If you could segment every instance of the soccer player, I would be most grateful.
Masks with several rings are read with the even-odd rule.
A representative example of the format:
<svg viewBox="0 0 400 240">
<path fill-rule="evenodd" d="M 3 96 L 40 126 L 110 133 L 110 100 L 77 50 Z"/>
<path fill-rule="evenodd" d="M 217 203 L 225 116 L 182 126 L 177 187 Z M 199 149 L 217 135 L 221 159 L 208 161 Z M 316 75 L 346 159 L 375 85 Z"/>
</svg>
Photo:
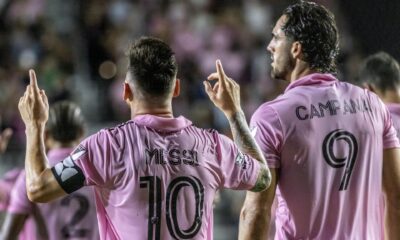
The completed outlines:
<svg viewBox="0 0 400 240">
<path fill-rule="evenodd" d="M 30 71 L 31 81 L 19 103 L 19 109 L 26 128 L 27 143 L 26 164 L 27 193 L 30 200 L 37 202 L 46 202 L 73 192 L 84 186 L 94 186 L 101 239 L 212 239 L 212 206 L 215 193 L 219 188 L 248 189 L 254 191 L 264 190 L 269 185 L 270 175 L 264 159 L 251 134 L 240 106 L 239 88 L 236 83 L 224 77 L 222 67 L 218 61 L 217 68 L 220 77 L 217 84 L 212 87 L 207 84 L 207 91 L 215 104 L 222 110 L 229 119 L 235 140 L 240 149 L 228 138 L 212 130 L 199 129 L 183 116 L 174 118 L 172 108 L 172 98 L 179 96 L 180 82 L 176 77 L 177 71 L 176 60 L 170 47 L 160 40 L 153 38 L 141 38 L 132 45 L 129 51 L 129 66 L 124 86 L 124 99 L 130 107 L 132 120 L 112 128 L 102 130 L 81 142 L 71 155 L 51 169 L 45 165 L 46 159 L 43 142 L 43 130 L 48 114 L 48 106 L 46 94 L 39 89 L 34 71 Z"/>
<path fill-rule="evenodd" d="M 270 208 L 275 196 L 279 202 L 276 212 L 276 232 L 275 239 L 380 239 L 382 235 L 381 224 L 383 220 L 379 211 L 379 207 L 382 185 L 386 193 L 390 215 L 386 222 L 390 239 L 400 239 L 400 147 L 389 113 L 384 104 L 374 93 L 338 80 L 335 76 L 335 60 L 338 53 L 338 32 L 333 15 L 323 6 L 308 1 L 301 1 L 286 8 L 274 27 L 272 33 L 272 38 L 267 48 L 272 58 L 272 78 L 285 80 L 290 83 L 283 94 L 273 101 L 262 104 L 251 118 L 250 126 L 255 133 L 255 137 L 271 169 L 272 183 L 267 191 L 257 194 L 248 193 L 241 214 L 239 235 L 241 239 L 266 239 L 269 224 Z"/>
<path fill-rule="evenodd" d="M 16 236 L 24 225 L 27 218 L 35 215 L 36 222 L 39 227 L 35 237 L 31 236 L 34 239 L 47 239 L 51 240 L 66 239 L 91 239 L 95 240 L 99 239 L 99 234 L 97 222 L 93 188 L 84 188 L 77 191 L 68 196 L 49 203 L 41 204 L 37 204 L 30 202 L 27 196 L 25 170 L 19 176 L 13 188 L 4 224 L 2 230 L 3 239 L 11 239 Z M 84 134 L 84 120 L 79 107 L 71 102 L 63 101 L 53 105 L 49 112 L 49 117 L 44 135 L 47 149 L 48 163 L 50 166 L 54 166 L 68 156 L 77 145 Z"/>
<path fill-rule="evenodd" d="M 359 82 L 366 88 L 378 95 L 386 105 L 390 113 L 397 133 L 398 138 L 400 135 L 400 70 L 399 63 L 391 56 L 387 53 L 383 52 L 379 52 L 368 57 L 362 62 L 359 72 Z M 393 213 L 389 211 L 385 212 L 388 209 L 384 206 L 387 206 L 385 197 L 382 197 L 381 213 L 386 217 L 391 217 Z M 389 229 L 386 229 L 386 236 L 388 236 Z"/>
</svg>

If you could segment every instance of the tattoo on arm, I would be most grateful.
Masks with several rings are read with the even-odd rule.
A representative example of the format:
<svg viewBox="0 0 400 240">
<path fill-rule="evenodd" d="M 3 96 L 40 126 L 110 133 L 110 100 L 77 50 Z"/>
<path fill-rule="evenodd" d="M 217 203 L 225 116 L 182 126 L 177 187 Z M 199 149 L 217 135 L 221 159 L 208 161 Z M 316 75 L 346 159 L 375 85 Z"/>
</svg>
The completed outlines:
<svg viewBox="0 0 400 240">
<path fill-rule="evenodd" d="M 265 189 L 269 185 L 271 178 L 270 172 L 267 166 L 266 160 L 265 160 L 263 155 L 260 149 L 252 135 L 243 112 L 237 112 L 227 120 L 229 121 L 234 141 L 241 151 L 249 155 L 259 161 L 261 165 L 260 173 L 258 177 L 257 182 L 255 186 L 251 191 L 260 191 Z"/>
<path fill-rule="evenodd" d="M 241 151 L 251 156 L 256 159 L 262 163 L 267 164 L 259 148 L 251 134 L 250 130 L 247 123 L 243 112 L 236 112 L 229 120 L 231 130 L 233 135 L 234 141 Z"/>
<path fill-rule="evenodd" d="M 255 186 L 249 191 L 256 192 L 260 192 L 266 189 L 266 187 L 270 185 L 271 177 L 271 175 L 268 168 L 266 166 L 260 168 L 260 173 L 259 173 Z"/>
</svg>

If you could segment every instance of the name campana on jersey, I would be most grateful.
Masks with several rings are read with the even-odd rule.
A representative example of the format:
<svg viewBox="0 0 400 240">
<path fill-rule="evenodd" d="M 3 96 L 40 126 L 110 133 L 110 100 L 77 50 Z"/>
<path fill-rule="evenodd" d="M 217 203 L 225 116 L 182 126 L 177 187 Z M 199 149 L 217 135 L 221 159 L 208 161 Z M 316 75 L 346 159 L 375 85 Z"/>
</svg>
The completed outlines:
<svg viewBox="0 0 400 240">
<path fill-rule="evenodd" d="M 324 103 L 321 102 L 310 104 L 310 106 L 297 106 L 295 110 L 296 115 L 299 120 L 313 119 L 314 117 L 321 118 L 327 116 L 333 116 L 339 113 L 346 114 L 355 114 L 359 112 L 364 112 L 368 111 L 371 112 L 371 107 L 369 102 L 365 99 L 354 99 L 344 100 L 340 101 L 335 99 L 336 100 L 329 100 Z"/>
</svg>

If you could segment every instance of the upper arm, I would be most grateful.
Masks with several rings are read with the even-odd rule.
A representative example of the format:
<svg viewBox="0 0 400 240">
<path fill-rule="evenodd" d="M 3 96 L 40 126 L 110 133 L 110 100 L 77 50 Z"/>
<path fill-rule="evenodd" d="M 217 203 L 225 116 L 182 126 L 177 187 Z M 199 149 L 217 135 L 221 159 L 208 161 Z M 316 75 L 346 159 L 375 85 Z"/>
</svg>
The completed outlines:
<svg viewBox="0 0 400 240">
<path fill-rule="evenodd" d="M 244 204 L 244 208 L 250 209 L 249 208 L 256 210 L 254 211 L 261 211 L 265 212 L 270 210 L 275 197 L 275 193 L 277 184 L 277 169 L 270 169 L 271 175 L 271 181 L 270 185 L 268 189 L 259 193 L 247 192 L 246 197 Z"/>
<path fill-rule="evenodd" d="M 116 173 L 123 173 L 125 169 L 121 165 L 117 169 L 120 171 L 115 171 L 116 165 L 111 163 L 116 163 L 115 159 L 119 158 L 115 155 L 120 153 L 118 146 L 111 144 L 111 138 L 107 131 L 102 131 L 89 137 L 76 147 L 74 151 L 62 161 L 58 163 L 54 166 L 45 170 L 36 181 L 36 186 L 26 186 L 29 188 L 28 195 L 31 200 L 37 202 L 47 202 L 59 197 L 69 194 L 81 188 L 86 185 L 92 185 L 103 186 L 111 182 L 114 183 L 113 179 Z M 122 160 L 120 164 L 124 164 Z"/>
<path fill-rule="evenodd" d="M 277 169 L 270 169 L 271 175 L 271 183 L 269 188 L 263 192 L 255 193 L 248 191 L 243 205 L 240 218 L 240 222 L 239 239 L 267 239 L 268 232 L 271 215 L 271 208 L 274 201 L 276 188 L 278 179 L 277 173 Z"/>
<path fill-rule="evenodd" d="M 383 188 L 389 202 L 390 200 L 395 201 L 400 199 L 400 148 L 393 148 L 384 150 L 383 167 Z"/>
</svg>

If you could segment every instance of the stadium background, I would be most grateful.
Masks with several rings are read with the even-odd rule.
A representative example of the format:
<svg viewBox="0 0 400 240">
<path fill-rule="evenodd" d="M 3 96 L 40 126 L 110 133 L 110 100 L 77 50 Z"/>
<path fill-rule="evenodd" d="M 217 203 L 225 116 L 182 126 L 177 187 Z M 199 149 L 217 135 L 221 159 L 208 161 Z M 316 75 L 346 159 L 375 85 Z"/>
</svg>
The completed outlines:
<svg viewBox="0 0 400 240">
<path fill-rule="evenodd" d="M 266 53 L 266 47 L 270 39 L 272 27 L 284 8 L 293 1 L 263 0 L 134 0 L 0 0 L 0 113 L 2 129 L 9 127 L 15 131 L 7 151 L 1 158 L 0 173 L 23 163 L 24 145 L 24 129 L 17 110 L 17 103 L 28 81 L 28 68 L 34 68 L 37 72 L 40 86 L 44 88 L 51 102 L 67 99 L 77 102 L 81 107 L 88 122 L 88 134 L 130 119 L 129 110 L 121 100 L 122 86 L 126 71 L 125 51 L 132 40 L 143 35 L 151 35 L 161 38 L 170 44 L 175 51 L 179 66 L 178 76 L 182 82 L 182 95 L 174 101 L 175 115 L 187 115 L 197 126 L 217 129 L 229 135 L 229 127 L 221 113 L 212 106 L 203 89 L 202 81 L 215 69 L 215 59 L 220 58 L 227 74 L 239 82 L 242 90 L 242 104 L 248 118 L 262 102 L 276 97 L 285 87 L 285 83 L 272 80 L 269 76 L 270 57 Z M 358 65 L 365 55 L 381 50 L 385 50 L 400 60 L 400 1 L 396 0 L 323 0 L 318 2 L 328 7 L 335 15 L 340 33 L 341 51 L 338 61 L 340 79 L 353 82 L 356 78 Z M 244 193 L 235 193 L 231 191 L 223 191 L 215 210 L 215 240 L 236 239 L 238 217 Z"/>
</svg>

